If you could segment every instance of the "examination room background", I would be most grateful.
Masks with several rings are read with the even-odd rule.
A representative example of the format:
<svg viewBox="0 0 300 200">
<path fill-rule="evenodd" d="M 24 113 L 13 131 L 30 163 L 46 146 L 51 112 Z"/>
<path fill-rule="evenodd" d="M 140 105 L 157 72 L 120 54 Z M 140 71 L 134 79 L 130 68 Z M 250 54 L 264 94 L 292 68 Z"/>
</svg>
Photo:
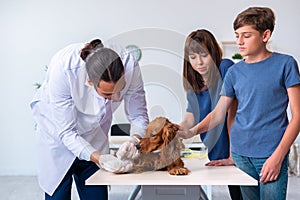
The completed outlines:
<svg viewBox="0 0 300 200">
<path fill-rule="evenodd" d="M 149 1 L 133 0 L 122 1 L 114 0 L 107 1 L 101 0 L 89 0 L 83 1 L 59 0 L 16 0 L 10 1 L 0 0 L 0 55 L 1 59 L 0 76 L 1 105 L 0 118 L 0 175 L 36 175 L 36 167 L 35 124 L 32 118 L 29 104 L 35 92 L 35 83 L 41 83 L 45 76 L 45 69 L 54 53 L 61 48 L 69 44 L 79 42 L 87 42 L 94 38 L 99 37 L 106 43 L 118 43 L 123 47 L 133 44 L 139 46 L 143 52 L 140 64 L 144 78 L 150 119 L 162 114 L 168 117 L 174 122 L 178 123 L 182 118 L 185 110 L 186 102 L 181 79 L 183 46 L 185 38 L 191 31 L 202 28 L 208 29 L 215 35 L 219 42 L 235 40 L 232 23 L 238 13 L 250 6 L 268 6 L 274 9 L 277 18 L 274 34 L 271 39 L 270 46 L 272 50 L 292 54 L 300 63 L 300 22 L 300 2 L 296 0 L 242 0 L 228 0 L 224 1 L 216 0 L 205 1 L 201 0 L 153 0 Z M 118 109 L 114 119 L 114 123 L 127 122 L 123 113 Z M 226 48 L 235 48 L 229 43 Z"/>
</svg>

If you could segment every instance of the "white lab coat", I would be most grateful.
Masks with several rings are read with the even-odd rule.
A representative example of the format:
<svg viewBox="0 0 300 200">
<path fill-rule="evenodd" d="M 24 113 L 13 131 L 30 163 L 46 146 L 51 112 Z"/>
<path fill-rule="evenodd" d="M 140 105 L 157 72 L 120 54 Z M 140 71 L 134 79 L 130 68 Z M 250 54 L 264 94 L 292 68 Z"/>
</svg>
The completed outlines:
<svg viewBox="0 0 300 200">
<path fill-rule="evenodd" d="M 131 133 L 137 133 L 143 136 L 148 120 L 144 88 L 139 66 L 132 56 L 123 51 L 117 46 L 106 46 L 115 50 L 120 56 L 125 68 L 125 77 L 126 85 L 121 92 L 121 96 L 119 100 L 107 100 L 97 94 L 94 88 L 87 83 L 87 75 L 84 62 L 80 57 L 80 52 L 85 44 L 74 44 L 66 47 L 58 52 L 52 59 L 47 71 L 47 76 L 42 86 L 37 92 L 30 105 L 31 105 L 33 116 L 37 124 L 38 164 L 38 176 L 40 185 L 43 190 L 50 195 L 52 195 L 69 169 L 76 157 L 83 159 L 87 157 L 81 154 L 84 149 L 97 150 L 104 154 L 109 153 L 108 134 L 112 119 L 112 114 L 120 104 L 123 99 L 125 111 L 132 126 Z"/>
</svg>

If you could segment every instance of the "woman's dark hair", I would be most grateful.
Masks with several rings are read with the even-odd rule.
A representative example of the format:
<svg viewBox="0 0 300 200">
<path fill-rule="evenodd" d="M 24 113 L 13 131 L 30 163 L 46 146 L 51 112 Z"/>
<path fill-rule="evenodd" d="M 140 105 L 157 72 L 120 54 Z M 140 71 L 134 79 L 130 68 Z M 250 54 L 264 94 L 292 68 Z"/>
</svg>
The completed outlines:
<svg viewBox="0 0 300 200">
<path fill-rule="evenodd" d="M 88 55 L 86 59 L 86 68 L 89 79 L 93 82 L 95 88 L 99 83 L 102 80 L 106 82 L 111 82 L 116 83 L 124 74 L 124 67 L 122 62 L 119 56 L 116 52 L 111 49 L 103 47 L 97 49 L 93 52 Z"/>
<path fill-rule="evenodd" d="M 104 47 L 103 46 L 102 41 L 99 39 L 95 39 L 85 45 L 85 47 L 81 50 L 80 57 L 85 61 L 89 54 L 96 50 L 98 48 Z"/>
<path fill-rule="evenodd" d="M 183 86 L 186 92 L 192 90 L 196 93 L 200 93 L 201 89 L 205 86 L 203 78 L 198 72 L 193 69 L 189 61 L 189 56 L 190 52 L 196 53 L 200 53 L 204 52 L 209 53 L 215 65 L 211 69 L 210 76 L 208 81 L 212 83 L 215 81 L 214 78 L 219 68 L 222 58 L 222 51 L 213 34 L 208 31 L 209 30 L 201 29 L 192 32 L 189 34 L 185 42 L 184 52 L 183 71 Z"/>
</svg>

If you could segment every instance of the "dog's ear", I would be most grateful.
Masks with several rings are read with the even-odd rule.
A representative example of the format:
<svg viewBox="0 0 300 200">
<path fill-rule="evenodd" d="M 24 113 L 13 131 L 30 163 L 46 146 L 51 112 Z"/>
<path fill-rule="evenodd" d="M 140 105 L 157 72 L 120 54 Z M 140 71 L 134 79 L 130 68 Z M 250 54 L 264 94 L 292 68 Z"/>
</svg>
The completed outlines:
<svg viewBox="0 0 300 200">
<path fill-rule="evenodd" d="M 162 138 L 164 142 L 164 146 L 168 145 L 176 136 L 177 132 L 179 129 L 179 128 L 169 121 L 167 120 L 163 128 Z"/>
<path fill-rule="evenodd" d="M 163 141 L 163 148 L 161 152 L 161 157 L 165 162 L 166 166 L 169 165 L 174 162 L 179 158 L 180 158 L 180 149 L 179 140 L 176 136 L 178 130 L 178 126 L 174 126 L 174 124 L 168 121 L 169 122 L 166 122 L 164 127 L 163 130 L 162 137 L 164 138 Z"/>
</svg>

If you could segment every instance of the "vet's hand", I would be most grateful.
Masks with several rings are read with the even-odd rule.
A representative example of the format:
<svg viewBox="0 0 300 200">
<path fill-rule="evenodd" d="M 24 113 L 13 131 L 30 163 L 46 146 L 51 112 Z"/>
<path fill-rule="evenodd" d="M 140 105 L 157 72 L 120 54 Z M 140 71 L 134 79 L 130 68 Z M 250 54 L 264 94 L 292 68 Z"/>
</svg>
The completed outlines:
<svg viewBox="0 0 300 200">
<path fill-rule="evenodd" d="M 133 136 L 134 137 L 130 137 L 130 139 L 122 144 L 116 154 L 119 159 L 122 160 L 131 160 L 135 158 L 139 153 L 138 148 L 137 150 L 136 146 L 139 142 L 139 139 L 137 137 Z"/>
<path fill-rule="evenodd" d="M 120 160 L 116 157 L 110 154 L 104 154 L 106 155 L 101 155 L 99 159 L 99 163 L 101 167 L 108 171 L 115 173 L 124 173 L 132 171 L 133 167 L 133 163 L 132 162 L 128 160 L 123 160 L 125 161 Z"/>
<path fill-rule="evenodd" d="M 230 158 L 225 159 L 213 160 L 205 164 L 205 166 L 230 166 L 234 165 L 234 163 L 232 159 Z"/>
<path fill-rule="evenodd" d="M 282 163 L 278 160 L 280 159 L 273 155 L 269 157 L 263 165 L 262 169 L 261 170 L 260 177 L 260 181 L 261 183 L 265 183 L 277 180 L 277 179 L 279 175 Z"/>
<path fill-rule="evenodd" d="M 197 131 L 197 126 L 194 127 L 190 129 L 187 129 L 183 127 L 179 127 L 178 134 L 178 136 L 184 139 L 192 138 L 192 137 L 196 135 Z"/>
</svg>

